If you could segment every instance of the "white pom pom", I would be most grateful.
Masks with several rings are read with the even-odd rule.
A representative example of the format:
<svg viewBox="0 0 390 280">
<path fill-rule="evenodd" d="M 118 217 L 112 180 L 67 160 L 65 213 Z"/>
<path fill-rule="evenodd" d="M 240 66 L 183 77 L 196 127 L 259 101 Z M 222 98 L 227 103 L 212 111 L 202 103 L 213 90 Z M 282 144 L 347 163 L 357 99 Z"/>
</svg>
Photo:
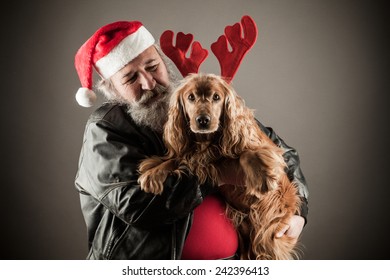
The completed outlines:
<svg viewBox="0 0 390 280">
<path fill-rule="evenodd" d="M 91 90 L 87 88 L 79 88 L 79 89 L 76 94 L 76 99 L 79 105 L 85 107 L 92 107 L 97 98 L 95 93 Z"/>
</svg>

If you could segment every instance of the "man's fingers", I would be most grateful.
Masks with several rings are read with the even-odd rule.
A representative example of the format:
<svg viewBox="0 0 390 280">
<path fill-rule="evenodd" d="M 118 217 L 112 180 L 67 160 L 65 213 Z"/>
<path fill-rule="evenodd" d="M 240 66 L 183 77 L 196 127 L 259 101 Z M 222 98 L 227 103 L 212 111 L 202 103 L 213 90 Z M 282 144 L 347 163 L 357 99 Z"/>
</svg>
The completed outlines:
<svg viewBox="0 0 390 280">
<path fill-rule="evenodd" d="M 287 224 L 285 225 L 284 225 L 282 229 L 278 232 L 277 231 L 276 238 L 280 238 L 286 233 L 290 226 Z"/>
</svg>

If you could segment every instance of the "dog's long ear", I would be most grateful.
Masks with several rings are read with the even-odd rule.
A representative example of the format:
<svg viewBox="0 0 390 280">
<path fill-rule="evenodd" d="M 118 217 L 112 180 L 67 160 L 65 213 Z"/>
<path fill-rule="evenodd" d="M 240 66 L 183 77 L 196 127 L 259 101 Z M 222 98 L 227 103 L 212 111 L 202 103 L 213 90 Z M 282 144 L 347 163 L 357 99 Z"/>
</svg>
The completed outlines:
<svg viewBox="0 0 390 280">
<path fill-rule="evenodd" d="M 224 82 L 223 86 L 225 90 L 225 100 L 223 116 L 223 131 L 222 152 L 228 156 L 232 156 L 240 154 L 245 141 L 247 141 L 245 133 L 245 128 L 247 124 L 247 119 L 245 115 L 244 101 L 239 97 L 231 86 Z"/>
<path fill-rule="evenodd" d="M 166 146 L 168 150 L 168 154 L 170 157 L 179 156 L 183 154 L 187 149 L 189 144 L 187 130 L 187 126 L 186 117 L 183 106 L 182 97 L 184 88 L 180 87 L 173 93 L 168 114 L 168 119 L 164 129 L 164 139 Z"/>
</svg>

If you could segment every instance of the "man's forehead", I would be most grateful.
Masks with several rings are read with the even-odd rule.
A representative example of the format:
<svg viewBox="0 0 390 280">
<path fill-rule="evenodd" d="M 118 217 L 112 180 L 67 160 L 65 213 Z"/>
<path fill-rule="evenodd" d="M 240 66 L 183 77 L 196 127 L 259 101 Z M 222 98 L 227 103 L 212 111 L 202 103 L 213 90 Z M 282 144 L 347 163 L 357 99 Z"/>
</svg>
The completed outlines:
<svg viewBox="0 0 390 280">
<path fill-rule="evenodd" d="M 158 53 L 155 49 L 154 47 L 150 47 L 150 48 L 146 50 L 138 56 L 131 61 L 120 70 L 117 72 L 121 73 L 121 76 L 127 76 L 129 73 L 137 71 L 138 68 L 146 65 L 151 64 L 159 60 L 160 58 L 159 54 Z"/>
<path fill-rule="evenodd" d="M 151 61 L 159 59 L 160 57 L 157 51 L 154 46 L 151 46 L 140 54 L 129 63 L 130 64 L 136 65 L 137 64 L 142 64 L 144 65 L 151 62 Z"/>
</svg>

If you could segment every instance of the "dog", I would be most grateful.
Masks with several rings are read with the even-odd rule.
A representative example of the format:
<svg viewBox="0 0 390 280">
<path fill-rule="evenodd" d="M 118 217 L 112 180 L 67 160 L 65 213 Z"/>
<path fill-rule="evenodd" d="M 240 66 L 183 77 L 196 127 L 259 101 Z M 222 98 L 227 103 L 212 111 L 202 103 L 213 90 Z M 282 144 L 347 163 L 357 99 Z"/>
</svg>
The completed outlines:
<svg viewBox="0 0 390 280">
<path fill-rule="evenodd" d="M 198 177 L 200 184 L 210 180 L 217 186 L 221 180 L 221 165 L 234 161 L 238 162 L 244 177 L 244 185 L 224 185 L 219 187 L 227 203 L 226 212 L 238 232 L 240 259 L 298 259 L 297 241 L 285 235 L 280 238 L 274 237 L 292 216 L 299 213 L 301 200 L 293 183 L 289 181 L 285 171 L 286 165 L 283 156 L 283 150 L 275 145 L 260 128 L 254 116 L 253 110 L 246 107 L 244 101 L 222 77 L 211 74 L 192 74 L 187 76 L 173 93 L 163 136 L 167 151 L 166 156 L 147 158 L 140 163 L 139 169 L 140 175 L 138 181 L 142 190 L 156 194 L 161 194 L 164 182 L 168 175 L 174 173 L 180 175 L 186 169 Z"/>
</svg>

